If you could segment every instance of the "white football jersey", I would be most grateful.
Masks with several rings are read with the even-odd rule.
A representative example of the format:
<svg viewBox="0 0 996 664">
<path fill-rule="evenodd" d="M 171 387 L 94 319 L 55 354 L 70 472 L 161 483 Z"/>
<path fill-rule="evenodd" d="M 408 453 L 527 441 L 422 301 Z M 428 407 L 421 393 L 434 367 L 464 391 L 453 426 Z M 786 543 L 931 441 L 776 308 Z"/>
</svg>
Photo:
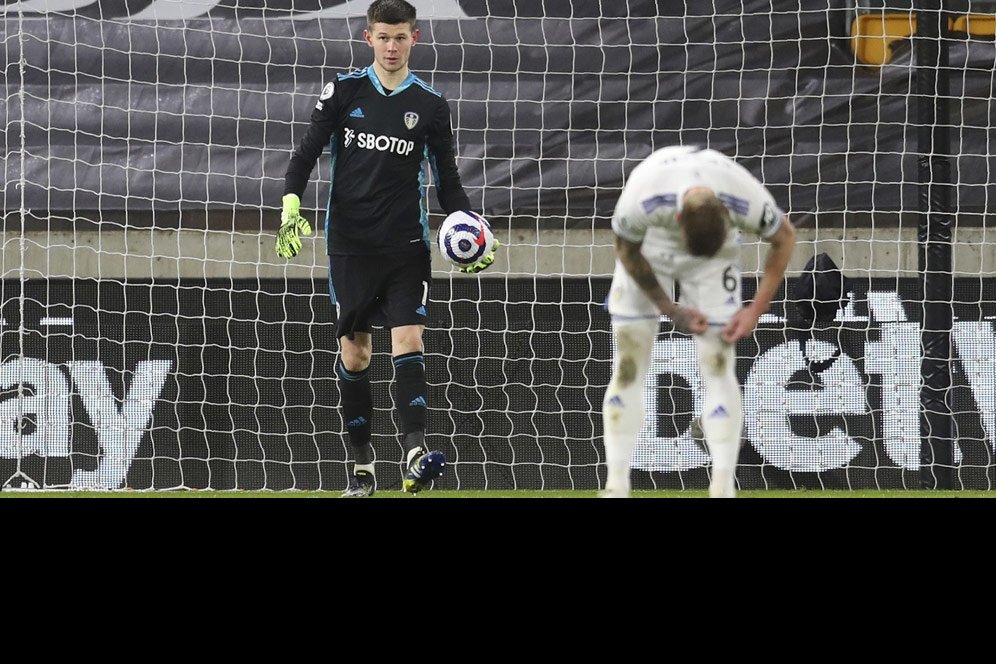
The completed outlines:
<svg viewBox="0 0 996 664">
<path fill-rule="evenodd" d="M 690 277 L 715 262 L 739 264 L 739 231 L 745 231 L 765 239 L 771 237 L 781 225 L 784 214 L 765 187 L 747 170 L 725 155 L 714 150 L 687 146 L 672 146 L 655 151 L 633 170 L 618 201 L 612 220 L 612 228 L 617 235 L 632 242 L 643 242 L 641 252 L 656 271 L 677 279 Z M 687 189 L 701 186 L 711 189 L 728 209 L 732 225 L 725 244 L 716 255 L 710 258 L 692 257 L 687 253 L 676 217 L 681 208 L 681 202 Z"/>
</svg>

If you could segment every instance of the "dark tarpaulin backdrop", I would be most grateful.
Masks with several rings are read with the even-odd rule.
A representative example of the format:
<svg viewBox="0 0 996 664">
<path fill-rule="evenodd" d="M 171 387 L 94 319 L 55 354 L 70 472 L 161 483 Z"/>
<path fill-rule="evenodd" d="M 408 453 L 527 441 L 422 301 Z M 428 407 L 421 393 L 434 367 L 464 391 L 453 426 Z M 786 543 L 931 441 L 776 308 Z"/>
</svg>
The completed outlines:
<svg viewBox="0 0 996 664">
<path fill-rule="evenodd" d="M 107 488 L 344 489 L 348 467 L 333 368 L 337 357 L 325 280 L 98 281 L 82 280 L 0 280 L 0 481 L 19 468 L 39 484 L 66 486 L 79 473 L 110 479 Z M 436 487 L 471 489 L 596 489 L 604 479 L 601 404 L 613 361 L 609 319 L 602 307 L 609 279 L 438 280 L 432 286 L 426 335 L 430 447 L 443 450 L 453 464 Z M 816 339 L 841 345 L 842 356 L 823 379 L 781 374 L 797 344 L 782 322 L 762 324 L 755 335 L 738 343 L 737 377 L 745 385 L 754 374 L 759 405 L 745 410 L 763 418 L 761 434 L 747 432 L 737 476 L 743 488 L 909 488 L 919 486 L 919 471 L 901 467 L 889 445 L 903 432 L 889 424 L 888 413 L 897 408 L 896 391 L 908 390 L 911 376 L 901 372 L 887 380 L 885 364 L 907 366 L 919 353 L 918 332 L 896 335 L 917 322 L 916 279 L 854 279 L 854 319 L 815 332 Z M 959 435 L 958 487 L 988 490 L 996 481 L 991 429 L 996 406 L 990 349 L 996 342 L 996 279 L 956 279 L 956 314 L 972 342 L 953 370 L 952 410 Z M 382 490 L 399 489 L 402 451 L 392 414 L 390 357 L 381 351 L 371 364 L 374 400 L 373 438 Z M 679 367 L 695 361 L 690 346 L 685 359 L 656 365 L 658 392 L 649 403 L 650 435 L 670 439 L 688 430 L 693 416 L 692 392 Z M 708 479 L 705 462 L 683 471 L 640 470 L 633 473 L 636 488 L 706 488 Z M 898 294 L 907 323 L 882 323 L 870 314 L 869 291 Z M 135 387 L 150 362 L 164 363 L 167 371 L 158 392 Z M 147 414 L 131 419 L 134 447 L 125 454 L 121 416 L 137 406 L 144 399 Z M 834 437 L 849 436 L 857 447 L 850 461 L 834 457 Z M 78 364 L 99 362 L 99 372 L 80 382 Z M 662 324 L 661 342 L 689 341 Z M 794 466 L 779 460 L 778 449 L 795 446 Z M 902 407 L 917 415 L 916 392 Z M 832 372 L 854 367 L 850 383 Z M 881 344 L 897 343 L 886 364 Z M 662 439 L 653 448 L 662 454 L 674 445 Z M 784 302 L 777 298 L 771 313 L 785 315 Z M 745 296 L 752 295 L 756 282 L 744 280 Z M 387 338 L 376 337 L 375 348 L 384 349 Z M 827 460 L 822 472 L 805 470 Z M 61 450 L 51 444 L 63 430 Z M 87 398 L 106 405 L 98 410 Z"/>
<path fill-rule="evenodd" d="M 412 68 L 451 100 L 460 154 L 459 166 L 472 201 L 490 215 L 542 215 L 588 219 L 609 216 L 627 172 L 654 148 L 680 142 L 707 145 L 737 157 L 769 186 L 781 204 L 794 213 L 916 210 L 915 101 L 909 44 L 898 44 L 894 63 L 879 69 L 856 66 L 847 45 L 843 1 L 810 2 L 775 11 L 768 1 L 535 3 L 494 0 L 454 0 L 437 4 L 464 18 L 428 18 L 421 23 L 422 43 L 414 48 Z M 4 104 L 0 105 L 5 209 L 170 211 L 278 207 L 289 152 L 303 132 L 318 92 L 335 73 L 370 64 L 370 49 L 361 39 L 364 18 L 300 19 L 309 12 L 346 6 L 330 0 L 237 0 L 199 5 L 194 19 L 159 21 L 141 19 L 152 0 L 81 2 L 75 12 L 41 14 L 5 12 L 0 28 Z M 993 43 L 954 36 L 950 55 L 954 168 L 963 222 L 971 221 L 996 195 L 996 153 Z M 310 187 L 304 205 L 320 209 L 327 194 L 327 165 L 321 166 L 322 183 Z"/>
</svg>

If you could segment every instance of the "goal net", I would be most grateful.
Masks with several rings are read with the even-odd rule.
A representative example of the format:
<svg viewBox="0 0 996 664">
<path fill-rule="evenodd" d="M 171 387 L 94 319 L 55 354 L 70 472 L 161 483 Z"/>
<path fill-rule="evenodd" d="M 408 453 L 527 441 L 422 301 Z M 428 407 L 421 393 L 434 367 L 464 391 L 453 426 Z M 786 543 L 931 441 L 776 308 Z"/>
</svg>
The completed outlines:
<svg viewBox="0 0 996 664">
<path fill-rule="evenodd" d="M 628 173 L 654 149 L 681 142 L 715 148 L 739 160 L 765 184 L 797 225 L 800 239 L 789 277 L 817 252 L 830 254 L 854 286 L 835 321 L 818 326 L 802 353 L 794 304 L 781 294 L 753 337 L 738 344 L 737 372 L 744 388 L 745 426 L 738 478 L 741 488 L 887 488 L 920 486 L 923 464 L 953 468 L 957 487 L 990 488 L 996 435 L 996 256 L 989 226 L 996 193 L 993 16 L 985 2 L 945 7 L 947 66 L 916 61 L 912 5 L 824 0 L 788 7 L 760 0 L 687 2 L 421 0 L 412 69 L 450 101 L 461 175 L 473 206 L 488 217 L 502 245 L 496 265 L 475 278 L 456 273 L 435 254 L 426 342 L 430 445 L 452 461 L 437 489 L 595 489 L 604 481 L 601 406 L 614 352 L 604 301 L 615 260 L 610 216 Z M 322 232 L 291 262 L 276 257 L 273 246 L 286 165 L 325 81 L 373 60 L 362 37 L 368 0 L 20 0 L 1 7 L 3 215 L 0 294 L 0 482 L 12 487 L 342 490 L 351 469 L 334 374 L 337 354 Z M 922 178 L 917 133 L 940 124 L 947 128 L 953 236 L 950 386 L 944 391 L 950 455 L 923 459 L 922 369 L 921 204 Z M 703 400 L 691 342 L 663 320 L 646 389 L 647 417 L 634 457 L 634 488 L 705 488 L 711 465 L 690 434 Z M 373 440 L 380 489 L 400 487 L 402 451 L 393 413 L 388 335 L 378 332 L 371 371 L 374 394 Z M 916 77 L 926 66 L 945 76 L 950 116 L 925 125 Z M 303 200 L 305 216 L 321 229 L 329 190 L 328 154 L 321 159 Z M 744 243 L 745 296 L 750 296 L 764 262 L 765 245 Z M 820 359 L 840 355 L 818 376 L 806 371 L 806 359 Z M 434 193 L 430 193 L 431 225 L 440 220 Z"/>
</svg>

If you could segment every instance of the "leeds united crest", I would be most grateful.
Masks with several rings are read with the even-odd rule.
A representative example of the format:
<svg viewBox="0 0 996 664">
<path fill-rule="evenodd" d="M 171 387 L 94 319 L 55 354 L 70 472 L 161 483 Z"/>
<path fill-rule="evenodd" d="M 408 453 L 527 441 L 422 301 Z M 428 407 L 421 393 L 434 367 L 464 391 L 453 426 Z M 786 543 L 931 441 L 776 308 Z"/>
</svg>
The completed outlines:
<svg viewBox="0 0 996 664">
<path fill-rule="evenodd" d="M 419 118 L 418 114 L 414 112 L 406 112 L 404 116 L 404 123 L 406 127 L 410 130 L 414 129 L 418 122 Z"/>
</svg>

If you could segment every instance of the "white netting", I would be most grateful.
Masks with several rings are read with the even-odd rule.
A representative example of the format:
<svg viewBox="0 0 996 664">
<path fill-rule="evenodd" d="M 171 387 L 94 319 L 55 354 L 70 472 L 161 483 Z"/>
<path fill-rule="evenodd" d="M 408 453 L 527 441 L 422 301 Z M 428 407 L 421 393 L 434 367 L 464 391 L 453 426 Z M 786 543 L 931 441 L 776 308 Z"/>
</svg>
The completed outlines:
<svg viewBox="0 0 996 664">
<path fill-rule="evenodd" d="M 427 345 L 431 442 L 454 462 L 439 486 L 467 488 L 596 488 L 602 475 L 601 404 L 612 356 L 608 319 L 601 306 L 613 266 L 611 210 L 630 170 L 656 147 L 695 142 L 733 155 L 760 178 L 799 225 L 800 239 L 790 275 L 816 252 L 828 252 L 852 280 L 850 303 L 809 345 L 810 360 L 840 347 L 841 357 L 815 381 L 805 379 L 803 356 L 791 331 L 793 307 L 778 301 L 754 337 L 737 348 L 747 416 L 739 479 L 743 486 L 916 486 L 920 461 L 920 335 L 917 68 L 911 38 L 893 38 L 912 6 L 827 0 L 788 7 L 763 1 L 539 3 L 516 0 L 424 0 L 418 3 L 422 34 L 411 68 L 450 99 L 463 184 L 504 245 L 497 264 L 479 278 L 459 276 L 436 257 Z M 0 388 L 0 475 L 52 486 L 340 489 L 348 469 L 333 368 L 336 355 L 321 236 L 289 263 L 272 251 L 284 170 L 325 80 L 372 60 L 362 36 L 367 1 L 25 0 L 2 7 L 4 216 Z M 994 199 L 994 44 L 987 21 L 996 9 L 979 2 L 948 8 L 951 177 L 954 185 L 952 416 L 956 473 L 964 486 L 989 487 L 994 471 L 994 244 L 987 228 Z M 647 388 L 648 422 L 637 447 L 635 486 L 705 487 L 709 460 L 690 440 L 688 428 L 701 403 L 690 340 L 671 334 L 664 324 Z M 387 336 L 377 336 L 373 369 L 378 477 L 386 489 L 400 480 L 401 449 L 393 421 Z M 328 155 L 321 159 L 304 199 L 307 216 L 321 228 L 328 191 Z M 747 291 L 763 263 L 764 245 L 744 244 Z"/>
</svg>

